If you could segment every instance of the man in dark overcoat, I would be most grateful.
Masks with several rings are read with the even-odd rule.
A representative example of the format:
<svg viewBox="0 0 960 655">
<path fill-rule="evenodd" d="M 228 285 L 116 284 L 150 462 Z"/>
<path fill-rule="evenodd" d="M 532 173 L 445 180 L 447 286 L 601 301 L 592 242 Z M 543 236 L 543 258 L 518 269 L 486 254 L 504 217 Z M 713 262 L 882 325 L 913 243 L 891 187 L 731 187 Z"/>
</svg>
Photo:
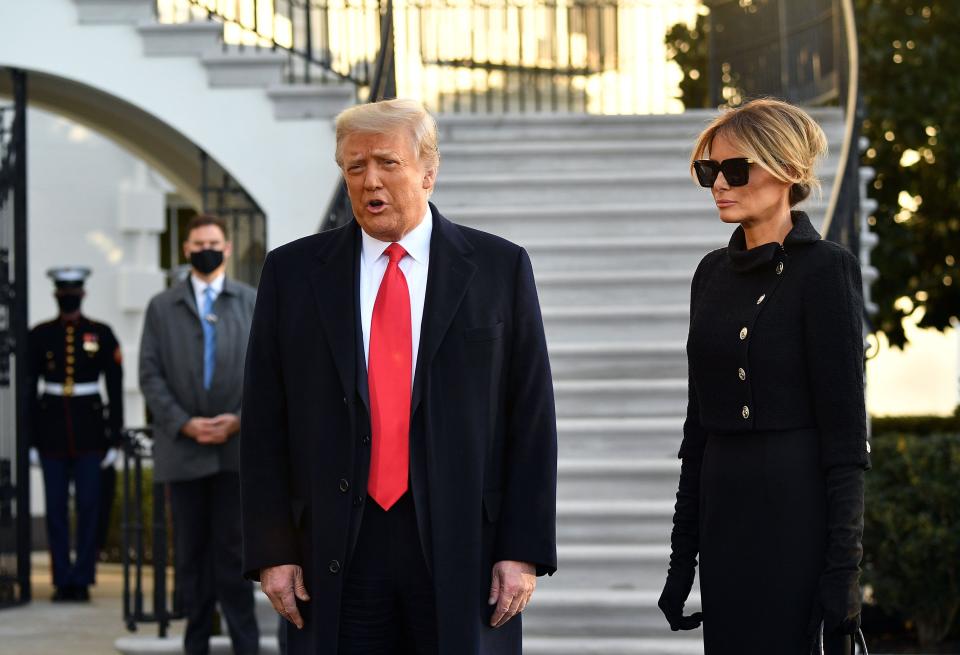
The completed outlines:
<svg viewBox="0 0 960 655">
<path fill-rule="evenodd" d="M 247 354 L 240 449 L 245 573 L 260 580 L 275 609 L 287 619 L 290 654 L 428 653 L 449 655 L 521 653 L 521 613 L 531 597 L 537 576 L 555 572 L 556 424 L 552 383 L 539 305 L 529 258 L 523 249 L 500 238 L 451 223 L 428 200 L 440 165 L 435 122 L 418 102 L 393 100 L 351 108 L 337 118 L 337 155 L 356 220 L 343 227 L 296 241 L 269 253 L 264 266 Z"/>
</svg>

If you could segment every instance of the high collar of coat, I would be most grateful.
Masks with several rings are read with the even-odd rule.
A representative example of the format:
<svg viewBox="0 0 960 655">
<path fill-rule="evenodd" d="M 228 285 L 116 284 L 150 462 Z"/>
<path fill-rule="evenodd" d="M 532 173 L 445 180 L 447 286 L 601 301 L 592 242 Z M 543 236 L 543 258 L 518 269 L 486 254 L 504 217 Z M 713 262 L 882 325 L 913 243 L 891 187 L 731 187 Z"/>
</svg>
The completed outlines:
<svg viewBox="0 0 960 655">
<path fill-rule="evenodd" d="M 773 242 L 750 248 L 746 248 L 746 239 L 744 230 L 742 226 L 738 226 L 731 237 L 727 250 L 733 270 L 740 272 L 749 272 L 774 261 L 781 250 L 780 243 Z M 809 218 L 805 212 L 793 209 L 791 216 L 793 227 L 785 238 L 783 244 L 783 251 L 787 250 L 792 246 L 808 244 L 821 240 L 821 236 L 812 225 Z"/>
</svg>

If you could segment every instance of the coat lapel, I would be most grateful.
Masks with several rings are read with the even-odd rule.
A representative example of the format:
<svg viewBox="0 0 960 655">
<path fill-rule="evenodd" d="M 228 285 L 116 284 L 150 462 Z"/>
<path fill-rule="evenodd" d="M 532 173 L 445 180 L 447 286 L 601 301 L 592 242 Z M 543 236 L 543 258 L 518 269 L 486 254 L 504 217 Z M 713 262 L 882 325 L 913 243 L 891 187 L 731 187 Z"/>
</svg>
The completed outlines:
<svg viewBox="0 0 960 655">
<path fill-rule="evenodd" d="M 355 253 L 358 240 L 356 224 L 352 222 L 337 231 L 341 232 L 328 241 L 317 253 L 317 261 L 308 274 L 318 308 L 320 319 L 330 345 L 330 349 L 345 395 L 352 396 L 351 390 L 355 387 L 356 374 L 355 307 L 356 288 L 355 283 Z"/>
<path fill-rule="evenodd" d="M 432 202 L 430 206 L 433 218 L 429 265 L 424 312 L 422 321 L 420 343 L 411 401 L 411 415 L 416 412 L 422 397 L 425 379 L 433 358 L 445 336 L 477 268 L 468 257 L 473 248 L 453 224 L 442 216 Z"/>
</svg>

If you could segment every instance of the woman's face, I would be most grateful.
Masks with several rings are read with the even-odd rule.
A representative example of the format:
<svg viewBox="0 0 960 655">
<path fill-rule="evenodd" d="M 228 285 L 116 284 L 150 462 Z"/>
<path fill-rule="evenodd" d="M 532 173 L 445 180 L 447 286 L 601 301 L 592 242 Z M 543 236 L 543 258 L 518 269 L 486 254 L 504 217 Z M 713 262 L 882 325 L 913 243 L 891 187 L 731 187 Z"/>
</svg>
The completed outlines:
<svg viewBox="0 0 960 655">
<path fill-rule="evenodd" d="M 781 217 L 790 210 L 789 197 L 790 183 L 779 181 L 758 164 L 750 164 L 748 184 L 741 186 L 730 186 L 722 173 L 718 174 L 711 191 L 722 221 L 728 223 L 750 225 Z M 744 153 L 735 147 L 731 141 L 722 134 L 718 134 L 713 140 L 710 147 L 710 158 L 719 162 L 732 158 L 745 157 Z"/>
</svg>

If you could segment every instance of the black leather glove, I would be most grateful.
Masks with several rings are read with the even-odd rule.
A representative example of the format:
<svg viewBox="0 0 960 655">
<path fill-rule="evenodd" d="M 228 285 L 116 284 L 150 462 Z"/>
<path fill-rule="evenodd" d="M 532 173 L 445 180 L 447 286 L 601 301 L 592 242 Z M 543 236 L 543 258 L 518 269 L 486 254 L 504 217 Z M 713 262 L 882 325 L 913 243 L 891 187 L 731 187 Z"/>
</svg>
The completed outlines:
<svg viewBox="0 0 960 655">
<path fill-rule="evenodd" d="M 824 648 L 828 649 L 832 643 L 837 648 L 850 642 L 849 635 L 857 634 L 860 624 L 861 594 L 859 585 L 860 563 L 862 556 L 862 545 L 864 498 L 864 470 L 858 466 L 841 466 L 828 469 L 825 478 L 827 505 L 827 539 L 825 557 L 825 567 L 818 584 L 817 597 L 810 625 L 818 627 L 823 622 Z M 827 653 L 841 653 L 843 650 L 828 650 Z"/>
<path fill-rule="evenodd" d="M 683 457 L 671 538 L 671 554 L 668 575 L 658 605 L 668 621 L 672 630 L 691 630 L 699 627 L 702 621 L 702 612 L 697 612 L 689 616 L 683 616 L 684 606 L 693 584 L 699 549 L 699 489 L 702 458 L 697 456 Z"/>
</svg>

